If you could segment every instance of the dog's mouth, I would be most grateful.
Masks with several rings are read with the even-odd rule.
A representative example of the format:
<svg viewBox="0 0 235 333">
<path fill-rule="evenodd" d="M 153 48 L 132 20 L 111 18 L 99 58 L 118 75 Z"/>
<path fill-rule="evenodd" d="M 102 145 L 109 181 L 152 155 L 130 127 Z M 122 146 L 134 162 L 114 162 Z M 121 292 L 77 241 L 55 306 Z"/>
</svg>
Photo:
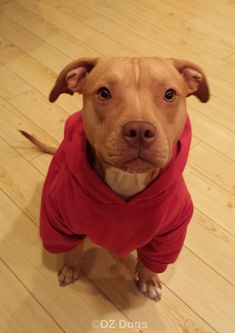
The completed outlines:
<svg viewBox="0 0 235 333">
<path fill-rule="evenodd" d="M 101 159 L 105 165 L 109 167 L 113 167 L 118 169 L 129 173 L 133 173 L 137 174 L 144 173 L 162 168 L 166 163 L 167 159 L 167 155 L 165 154 L 155 154 L 151 153 L 149 154 L 145 154 L 140 152 L 136 154 L 128 154 L 131 156 L 122 156 L 118 158 L 107 159 L 103 158 Z M 154 158 L 153 159 L 153 154 L 156 157 Z"/>
<path fill-rule="evenodd" d="M 141 150 L 137 152 L 134 152 L 128 156 L 124 156 L 127 158 L 122 159 L 122 161 L 119 168 L 123 170 L 124 171 L 131 173 L 144 173 L 164 167 L 167 162 L 169 155 L 169 151 L 163 150 Z"/>
<path fill-rule="evenodd" d="M 156 167 L 154 164 L 147 160 L 141 157 L 137 157 L 139 156 L 117 163 L 111 163 L 106 160 L 102 159 L 104 164 L 110 167 L 113 167 L 126 172 L 130 173 L 134 173 L 138 174 L 141 173 L 145 173 L 151 170 L 156 169 Z"/>
<path fill-rule="evenodd" d="M 122 169 L 127 172 L 132 173 L 145 173 L 151 170 L 152 169 L 156 168 L 151 162 L 141 157 L 137 157 L 132 159 L 131 159 L 124 162 L 122 166 Z"/>
</svg>

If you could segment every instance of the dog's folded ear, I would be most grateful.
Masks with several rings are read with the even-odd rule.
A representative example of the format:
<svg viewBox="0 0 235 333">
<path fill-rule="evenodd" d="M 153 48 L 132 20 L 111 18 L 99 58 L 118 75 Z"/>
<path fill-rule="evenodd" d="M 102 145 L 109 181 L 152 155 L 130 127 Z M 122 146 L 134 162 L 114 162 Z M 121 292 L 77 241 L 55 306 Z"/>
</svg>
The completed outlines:
<svg viewBox="0 0 235 333">
<path fill-rule="evenodd" d="M 76 92 L 80 92 L 81 83 L 85 77 L 94 67 L 98 63 L 98 58 L 82 58 L 77 60 L 76 60 L 66 66 L 60 73 L 57 78 L 54 86 L 50 93 L 49 97 L 49 101 L 52 102 L 56 101 L 60 94 L 64 93 L 72 95 Z"/>
<path fill-rule="evenodd" d="M 206 103 L 209 99 L 210 95 L 209 90 L 208 83 L 205 75 L 201 68 L 197 65 L 191 62 L 186 60 L 174 59 L 170 59 L 173 63 L 176 68 L 184 78 L 186 82 L 188 89 L 188 95 L 186 96 L 195 95 L 201 102 Z"/>
</svg>

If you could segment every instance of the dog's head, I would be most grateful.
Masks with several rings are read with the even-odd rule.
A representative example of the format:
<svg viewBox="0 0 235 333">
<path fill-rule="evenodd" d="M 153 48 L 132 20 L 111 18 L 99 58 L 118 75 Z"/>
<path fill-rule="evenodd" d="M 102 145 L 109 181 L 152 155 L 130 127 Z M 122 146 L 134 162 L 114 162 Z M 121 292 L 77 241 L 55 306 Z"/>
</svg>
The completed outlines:
<svg viewBox="0 0 235 333">
<path fill-rule="evenodd" d="M 62 92 L 70 94 L 77 92 L 83 95 L 83 106 L 82 113 L 85 131 L 88 139 L 95 152 L 97 158 L 103 167 L 114 167 L 130 173 L 145 173 L 151 170 L 163 168 L 169 161 L 172 155 L 172 148 L 181 136 L 187 115 L 186 110 L 186 96 L 195 95 L 202 102 L 207 102 L 209 98 L 209 92 L 206 78 L 200 67 L 188 61 L 173 59 L 147 58 L 101 58 L 87 59 L 83 58 L 73 62 L 62 70 L 50 94 L 50 101 L 54 102 Z"/>
</svg>

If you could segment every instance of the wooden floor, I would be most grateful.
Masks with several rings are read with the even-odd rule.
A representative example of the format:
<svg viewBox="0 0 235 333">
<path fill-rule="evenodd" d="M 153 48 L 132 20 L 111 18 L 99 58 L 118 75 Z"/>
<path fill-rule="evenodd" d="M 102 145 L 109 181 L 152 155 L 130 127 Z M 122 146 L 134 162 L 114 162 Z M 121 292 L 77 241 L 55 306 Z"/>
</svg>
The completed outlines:
<svg viewBox="0 0 235 333">
<path fill-rule="evenodd" d="M 163 0 L 67 0 L 0 0 L 0 235 L 0 332 L 9 333 L 46 332 L 145 332 L 169 333 L 188 332 L 235 332 L 235 109 L 235 2 L 228 0 Z M 202 104 L 193 98 L 187 103 L 193 126 L 193 143 L 185 177 L 192 194 L 196 209 L 182 253 L 177 263 L 169 268 L 161 277 L 164 284 L 163 298 L 160 303 L 151 302 L 137 292 L 133 283 L 131 274 L 123 268 L 115 267 L 112 259 L 105 251 L 88 245 L 84 270 L 80 281 L 62 290 L 57 284 L 56 268 L 58 264 L 53 256 L 43 252 L 38 233 L 40 195 L 50 157 L 40 153 L 18 133 L 18 129 L 26 130 L 52 145 L 58 145 L 62 137 L 65 118 L 81 107 L 81 97 L 62 96 L 54 105 L 49 104 L 47 96 L 59 70 L 72 60 L 81 56 L 116 56 L 120 55 L 141 56 L 157 56 L 187 58 L 202 66 L 208 75 L 212 96 L 209 104 Z M 130 265 L 134 266 L 134 259 L 130 257 Z M 93 324 L 103 326 L 92 329 Z M 109 324 L 116 328 L 104 328 Z"/>
</svg>

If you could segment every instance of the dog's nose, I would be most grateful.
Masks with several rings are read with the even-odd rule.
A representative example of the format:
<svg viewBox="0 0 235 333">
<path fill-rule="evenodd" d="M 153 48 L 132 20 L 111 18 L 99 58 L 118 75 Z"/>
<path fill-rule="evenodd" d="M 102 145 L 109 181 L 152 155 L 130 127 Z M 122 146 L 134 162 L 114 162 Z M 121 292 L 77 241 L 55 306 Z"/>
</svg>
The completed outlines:
<svg viewBox="0 0 235 333">
<path fill-rule="evenodd" d="M 141 147 L 148 147 L 154 142 L 156 134 L 156 130 L 154 126 L 151 123 L 139 121 L 135 121 L 137 122 L 130 122 L 126 123 L 123 127 L 123 136 L 127 143 L 131 146 L 135 148 Z"/>
</svg>

